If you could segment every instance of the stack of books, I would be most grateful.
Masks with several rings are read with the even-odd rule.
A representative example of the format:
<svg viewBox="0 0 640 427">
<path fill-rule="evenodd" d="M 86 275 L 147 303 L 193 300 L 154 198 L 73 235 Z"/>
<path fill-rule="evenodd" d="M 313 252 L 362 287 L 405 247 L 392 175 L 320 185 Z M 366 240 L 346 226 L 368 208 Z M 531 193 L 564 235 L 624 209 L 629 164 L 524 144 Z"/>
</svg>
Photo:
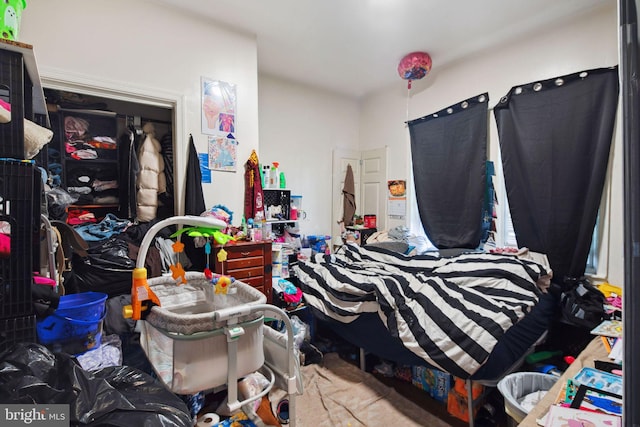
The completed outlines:
<svg viewBox="0 0 640 427">
<path fill-rule="evenodd" d="M 565 386 L 561 390 L 555 401 L 541 424 L 547 427 L 557 427 L 570 425 L 618 427 L 622 425 L 623 390 L 622 369 L 622 322 L 615 320 L 606 320 L 591 331 L 592 334 L 600 336 L 609 354 L 609 361 L 595 361 L 595 368 L 584 367 L 573 377 L 568 379 Z"/>
</svg>

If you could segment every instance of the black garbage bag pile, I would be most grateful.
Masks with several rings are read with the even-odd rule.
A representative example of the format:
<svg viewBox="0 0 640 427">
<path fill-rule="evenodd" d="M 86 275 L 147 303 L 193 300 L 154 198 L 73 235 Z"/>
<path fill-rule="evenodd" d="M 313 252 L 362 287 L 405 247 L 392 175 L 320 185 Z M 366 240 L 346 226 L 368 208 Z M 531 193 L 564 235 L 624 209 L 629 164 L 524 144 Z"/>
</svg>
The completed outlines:
<svg viewBox="0 0 640 427">
<path fill-rule="evenodd" d="M 112 296 L 131 292 L 132 272 L 136 263 L 129 257 L 128 244 L 125 240 L 113 237 L 91 247 L 87 251 L 88 255 L 83 257 L 74 252 L 72 259 L 73 268 L 65 278 L 65 288 L 67 293 L 75 293 L 91 291 L 102 292 Z"/>
<path fill-rule="evenodd" d="M 0 402 L 7 404 L 70 404 L 71 426 L 164 427 L 191 427 L 193 423 L 186 404 L 157 380 L 135 368 L 124 366 L 105 368 L 95 371 L 85 371 L 72 356 L 61 353 L 54 354 L 44 346 L 33 343 L 23 343 L 15 345 L 0 355 Z"/>
</svg>

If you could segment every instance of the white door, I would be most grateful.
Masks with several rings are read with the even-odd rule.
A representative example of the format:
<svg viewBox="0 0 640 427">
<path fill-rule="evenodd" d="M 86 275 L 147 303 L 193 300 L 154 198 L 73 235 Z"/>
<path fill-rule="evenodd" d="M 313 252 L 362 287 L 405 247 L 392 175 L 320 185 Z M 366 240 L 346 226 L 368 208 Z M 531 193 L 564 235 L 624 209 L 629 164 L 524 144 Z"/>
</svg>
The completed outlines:
<svg viewBox="0 0 640 427">
<path fill-rule="evenodd" d="M 331 229 L 332 245 L 341 245 L 341 231 L 339 222 L 343 214 L 343 201 L 342 190 L 348 165 L 351 165 L 353 171 L 355 192 L 356 208 L 357 213 L 359 208 L 360 184 L 360 151 L 343 149 L 334 149 L 333 154 L 332 181 L 332 224 Z"/>
<path fill-rule="evenodd" d="M 381 230 L 386 228 L 386 190 L 387 147 L 379 149 L 363 151 L 340 149 L 335 149 L 333 153 L 332 204 L 332 245 L 338 245 L 342 243 L 340 236 L 341 232 L 339 221 L 341 220 L 343 212 L 343 203 L 342 190 L 347 169 L 347 165 L 351 164 L 354 176 L 356 208 L 356 213 L 360 215 L 376 214 L 377 220 L 377 228 Z"/>
<path fill-rule="evenodd" d="M 360 177 L 361 185 L 361 196 L 360 201 L 362 209 L 357 212 L 363 215 L 376 215 L 377 230 L 386 230 L 387 182 L 387 147 L 378 149 L 363 151 L 361 154 L 361 173 Z"/>
</svg>

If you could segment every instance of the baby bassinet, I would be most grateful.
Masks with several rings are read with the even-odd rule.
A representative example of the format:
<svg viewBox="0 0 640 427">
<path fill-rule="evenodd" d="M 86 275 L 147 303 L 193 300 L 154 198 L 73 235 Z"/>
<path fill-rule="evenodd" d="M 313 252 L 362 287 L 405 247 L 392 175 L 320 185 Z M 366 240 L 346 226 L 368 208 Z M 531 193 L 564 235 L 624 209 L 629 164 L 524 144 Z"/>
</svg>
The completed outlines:
<svg viewBox="0 0 640 427">
<path fill-rule="evenodd" d="M 210 281 L 201 273 L 188 272 L 186 276 L 187 284 L 177 286 L 171 277 L 150 278 L 148 283 L 162 305 L 153 307 L 141 326 L 141 345 L 158 376 L 174 392 L 180 394 L 190 394 L 216 387 L 227 383 L 229 358 L 235 358 L 238 368 L 236 376 L 240 377 L 258 370 L 264 363 L 263 340 L 263 313 L 258 311 L 240 315 L 253 304 L 263 304 L 267 301 L 264 295 L 250 286 L 238 281 L 234 283 L 233 293 L 215 295 Z M 220 315 L 230 310 L 238 312 L 222 319 Z M 236 346 L 235 356 L 230 346 Z"/>
<path fill-rule="evenodd" d="M 215 294 L 213 284 L 201 272 L 186 272 L 186 284 L 179 284 L 169 275 L 146 280 L 145 259 L 150 245 L 158 231 L 171 225 L 184 225 L 222 229 L 227 226 L 224 222 L 210 217 L 178 216 L 159 221 L 151 227 L 141 243 L 134 278 L 143 274 L 148 287 L 133 286 L 132 290 L 137 300 L 141 301 L 156 297 L 159 304 L 152 307 L 140 325 L 142 347 L 157 374 L 172 392 L 183 394 L 189 394 L 214 388 L 228 382 L 231 373 L 234 383 L 238 377 L 255 371 L 263 365 L 264 361 L 262 325 L 265 314 L 256 307 L 266 303 L 266 297 L 254 288 L 240 281 L 235 281 L 226 294 Z"/>
</svg>

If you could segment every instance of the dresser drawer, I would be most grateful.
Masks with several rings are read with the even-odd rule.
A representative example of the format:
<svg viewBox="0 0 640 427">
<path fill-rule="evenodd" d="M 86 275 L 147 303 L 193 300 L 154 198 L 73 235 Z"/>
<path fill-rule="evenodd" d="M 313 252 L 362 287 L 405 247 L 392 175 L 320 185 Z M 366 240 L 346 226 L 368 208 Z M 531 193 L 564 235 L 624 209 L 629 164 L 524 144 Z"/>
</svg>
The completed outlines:
<svg viewBox="0 0 640 427">
<path fill-rule="evenodd" d="M 229 271 L 246 268 L 259 266 L 261 268 L 264 264 L 264 259 L 261 257 L 248 257 L 246 258 L 228 259 L 226 263 L 226 267 L 227 271 Z"/>
<path fill-rule="evenodd" d="M 271 273 L 272 269 L 271 250 L 271 241 L 263 241 L 261 242 L 240 242 L 223 246 L 216 245 L 214 254 L 215 264 L 215 272 L 221 274 L 226 274 L 253 287 L 264 294 L 267 298 L 268 303 L 272 300 L 271 292 Z M 226 251 L 226 258 L 223 262 L 218 259 L 218 252 L 223 249 Z"/>
<path fill-rule="evenodd" d="M 256 277 L 252 277 L 240 279 L 243 283 L 247 284 L 259 290 L 264 293 L 264 277 L 262 276 L 258 276 Z"/>
<path fill-rule="evenodd" d="M 235 270 L 228 269 L 225 273 L 237 279 L 240 279 L 246 283 L 246 278 L 255 277 L 262 277 L 264 282 L 264 266 L 256 266 L 258 267 L 253 267 Z"/>
<path fill-rule="evenodd" d="M 227 260 L 255 257 L 260 257 L 262 260 L 264 250 L 263 246 L 253 245 L 255 246 L 234 246 L 230 245 L 225 247 L 227 254 Z"/>
</svg>

